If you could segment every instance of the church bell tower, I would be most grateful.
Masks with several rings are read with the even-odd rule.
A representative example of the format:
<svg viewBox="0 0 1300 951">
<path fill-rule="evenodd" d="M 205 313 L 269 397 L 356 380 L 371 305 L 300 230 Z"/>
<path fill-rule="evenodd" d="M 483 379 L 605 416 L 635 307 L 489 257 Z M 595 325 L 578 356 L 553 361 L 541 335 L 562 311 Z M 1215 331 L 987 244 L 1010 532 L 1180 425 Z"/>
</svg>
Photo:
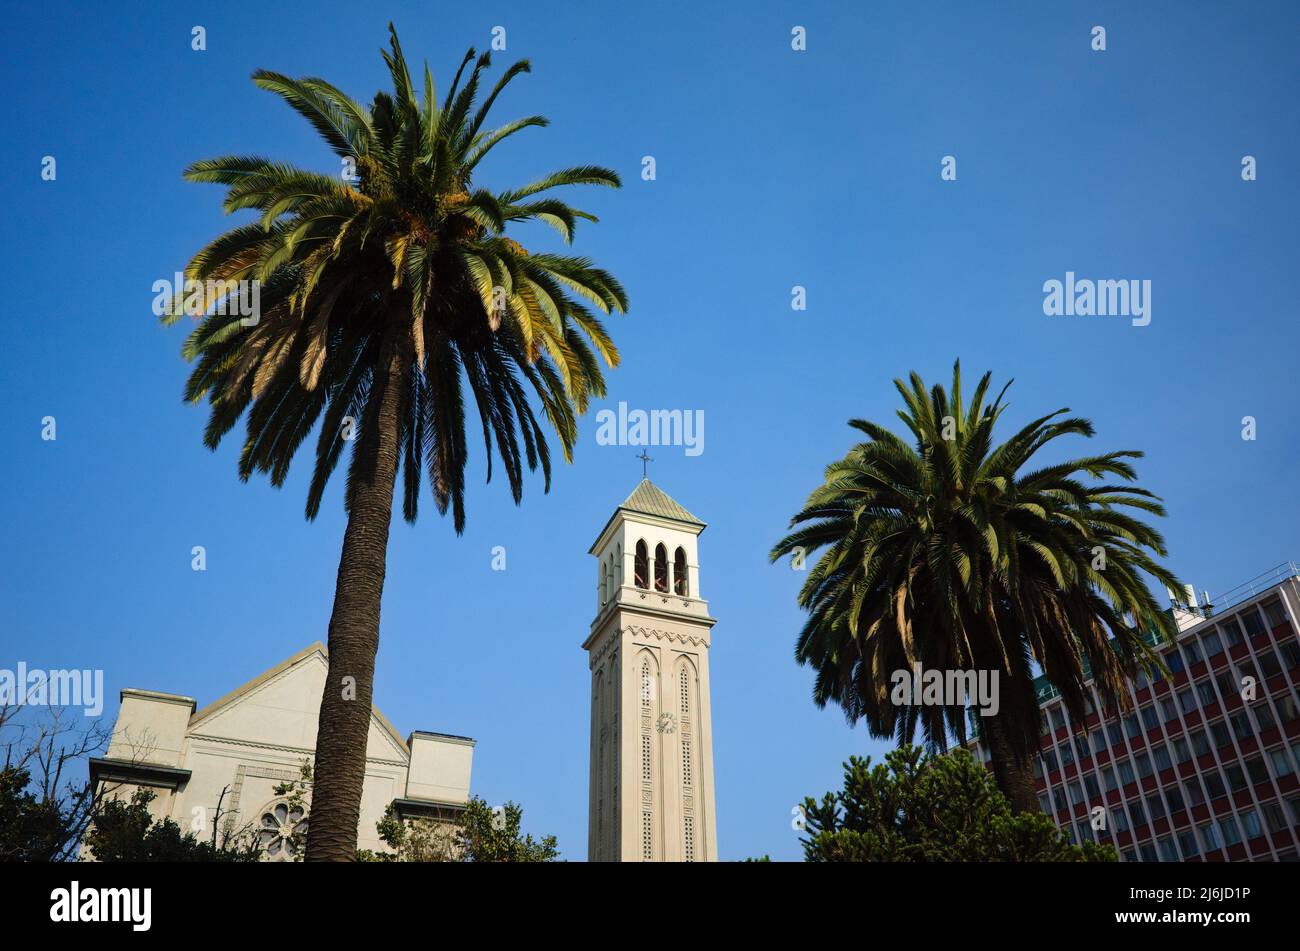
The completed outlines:
<svg viewBox="0 0 1300 951">
<path fill-rule="evenodd" d="M 615 511 L 588 552 L 597 558 L 597 611 L 585 643 L 592 676 L 590 758 L 589 861 L 717 861 L 708 654 L 713 619 L 700 593 L 698 537 L 706 525 L 645 478 Z"/>
</svg>

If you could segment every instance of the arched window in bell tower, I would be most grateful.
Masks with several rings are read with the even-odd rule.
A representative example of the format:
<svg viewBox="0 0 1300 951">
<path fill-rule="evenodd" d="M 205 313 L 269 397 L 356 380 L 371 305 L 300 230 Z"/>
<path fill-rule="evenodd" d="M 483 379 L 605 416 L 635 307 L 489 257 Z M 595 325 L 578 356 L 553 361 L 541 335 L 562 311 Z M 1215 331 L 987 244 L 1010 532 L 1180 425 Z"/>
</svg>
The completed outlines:
<svg viewBox="0 0 1300 951">
<path fill-rule="evenodd" d="M 682 547 L 678 547 L 675 552 L 673 574 L 673 581 L 674 593 L 680 596 L 685 596 L 689 594 L 688 571 L 685 551 Z"/>
<path fill-rule="evenodd" d="M 661 543 L 656 546 L 654 567 L 655 589 L 661 592 L 669 591 L 668 574 L 669 570 L 666 547 Z"/>
<path fill-rule="evenodd" d="M 602 560 L 600 569 L 599 592 L 599 598 L 602 605 L 608 602 L 609 595 L 608 576 L 606 563 Z"/>
<path fill-rule="evenodd" d="M 640 539 L 636 546 L 634 564 L 634 582 L 636 587 L 644 589 L 649 588 L 649 571 L 647 547 L 644 541 Z"/>
</svg>

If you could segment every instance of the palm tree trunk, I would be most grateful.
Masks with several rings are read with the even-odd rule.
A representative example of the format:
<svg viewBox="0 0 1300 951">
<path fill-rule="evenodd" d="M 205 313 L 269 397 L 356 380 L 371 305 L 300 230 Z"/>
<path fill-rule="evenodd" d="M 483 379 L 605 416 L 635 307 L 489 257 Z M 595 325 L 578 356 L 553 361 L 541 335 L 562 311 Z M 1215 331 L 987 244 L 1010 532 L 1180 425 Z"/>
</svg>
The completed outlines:
<svg viewBox="0 0 1300 951">
<path fill-rule="evenodd" d="M 1009 740 L 999 716 L 981 717 L 981 739 L 989 748 L 995 781 L 998 787 L 1009 799 L 1014 813 L 1040 811 L 1030 757 L 1020 753 Z"/>
<path fill-rule="evenodd" d="M 329 664 L 320 710 L 306 857 L 306 861 L 354 861 L 366 760 L 367 737 L 371 718 L 374 665 L 378 647 L 381 601 L 386 569 L 386 554 L 397 465 L 401 356 L 390 337 L 378 362 L 376 374 L 357 450 L 373 459 L 373 468 L 361 467 L 362 478 L 350 481 L 348 515 L 328 636 Z"/>
</svg>

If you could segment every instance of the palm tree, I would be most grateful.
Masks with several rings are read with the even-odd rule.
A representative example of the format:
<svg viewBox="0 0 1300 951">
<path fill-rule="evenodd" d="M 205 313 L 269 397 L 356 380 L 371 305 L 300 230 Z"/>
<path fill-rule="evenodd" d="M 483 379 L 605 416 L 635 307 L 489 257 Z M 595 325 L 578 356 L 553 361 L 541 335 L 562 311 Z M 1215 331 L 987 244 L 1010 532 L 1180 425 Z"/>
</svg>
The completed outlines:
<svg viewBox="0 0 1300 951">
<path fill-rule="evenodd" d="M 1018 811 L 1037 809 L 1031 758 L 1038 748 L 1040 713 L 1034 686 L 1034 661 L 1060 691 L 1072 718 L 1084 722 L 1086 681 L 1091 676 L 1107 704 L 1125 706 L 1124 680 L 1160 664 L 1149 640 L 1153 631 L 1167 641 L 1177 632 L 1173 618 L 1157 605 L 1139 571 L 1177 591 L 1178 581 L 1152 558 L 1167 555 L 1162 536 L 1128 510 L 1164 515 L 1158 497 L 1134 484 L 1136 451 L 1122 451 L 1055 462 L 1038 462 L 1038 453 L 1061 436 L 1094 434 L 1093 424 L 1062 409 L 1038 418 L 999 445 L 993 439 L 1007 387 L 986 405 L 990 374 L 982 376 L 968 405 L 963 404 L 959 361 L 954 367 L 951 394 L 938 385 L 928 392 L 918 374 L 894 382 L 907 408 L 897 412 L 914 438 L 914 446 L 877 423 L 854 418 L 849 424 L 868 438 L 826 469 L 824 481 L 790 522 L 792 531 L 772 549 L 771 559 L 824 549 L 802 587 L 798 600 L 809 616 L 797 639 L 796 658 L 816 671 L 814 701 L 840 705 L 851 723 L 863 719 L 872 735 L 908 743 L 919 725 L 929 747 L 943 749 L 951 735 L 964 744 L 967 738 L 964 706 L 899 705 L 891 701 L 892 674 L 920 662 L 925 670 L 998 672 L 999 710 L 981 719 L 980 737 L 990 750 L 995 779 Z"/>
<path fill-rule="evenodd" d="M 188 180 L 227 185 L 225 210 L 257 209 L 259 218 L 223 233 L 193 257 L 184 274 L 204 316 L 182 349 L 186 359 L 197 361 L 183 393 L 190 402 L 206 398 L 212 407 L 204 442 L 213 449 L 247 411 L 247 432 L 237 470 L 243 481 L 259 471 L 281 486 L 298 447 L 320 422 L 305 516 L 316 518 L 327 481 L 350 445 L 345 500 L 347 520 L 328 635 L 329 669 L 320 712 L 307 860 L 354 859 L 393 496 L 400 468 L 403 516 L 414 523 L 424 470 L 439 512 L 452 511 L 456 533 L 464 529 L 465 399 L 471 399 L 481 422 L 490 481 L 494 442 L 516 505 L 521 501 L 523 467 L 541 467 L 549 490 L 551 456 L 530 391 L 571 462 L 577 416 L 606 391 L 600 363 L 617 366 L 619 355 L 596 312 L 627 311 L 627 296 L 614 277 L 582 258 L 529 251 L 505 234 L 509 225 L 534 220 L 551 225 L 570 242 L 578 219 L 597 220 L 544 192 L 570 184 L 621 185 L 616 172 L 595 166 L 565 168 L 518 188 L 494 192 L 472 186 L 476 167 L 495 146 L 522 129 L 548 124 L 536 114 L 490 129 L 484 121 L 503 88 L 530 65 L 520 60 L 504 72 L 481 104 L 477 100 L 489 55 L 480 56 L 461 85 L 475 50 L 469 50 L 440 104 L 426 64 L 419 98 L 391 23 L 390 49 L 382 53 L 392 76 L 393 92 L 377 92 L 367 110 L 328 82 L 258 70 L 252 79 L 305 117 L 356 178 L 350 182 L 258 156 L 228 156 L 195 163 L 186 170 Z M 260 315 L 226 315 L 237 282 L 260 282 Z"/>
</svg>

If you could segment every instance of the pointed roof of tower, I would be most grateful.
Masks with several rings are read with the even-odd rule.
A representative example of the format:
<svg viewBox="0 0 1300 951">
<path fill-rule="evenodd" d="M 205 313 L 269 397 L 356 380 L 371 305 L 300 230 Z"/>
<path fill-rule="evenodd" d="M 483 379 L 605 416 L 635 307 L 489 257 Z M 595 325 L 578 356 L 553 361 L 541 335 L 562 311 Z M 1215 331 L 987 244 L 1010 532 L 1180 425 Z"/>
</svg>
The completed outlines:
<svg viewBox="0 0 1300 951">
<path fill-rule="evenodd" d="M 594 554 L 603 539 L 618 519 L 620 512 L 649 516 L 677 522 L 690 527 L 690 531 L 697 535 L 704 530 L 706 524 L 691 513 L 664 492 L 647 478 L 643 478 L 630 495 L 612 513 L 589 550 L 588 554 Z"/>
<path fill-rule="evenodd" d="M 643 478 L 633 491 L 619 507 L 624 510 L 683 522 L 704 527 L 705 524 L 664 492 L 647 478 Z"/>
</svg>

